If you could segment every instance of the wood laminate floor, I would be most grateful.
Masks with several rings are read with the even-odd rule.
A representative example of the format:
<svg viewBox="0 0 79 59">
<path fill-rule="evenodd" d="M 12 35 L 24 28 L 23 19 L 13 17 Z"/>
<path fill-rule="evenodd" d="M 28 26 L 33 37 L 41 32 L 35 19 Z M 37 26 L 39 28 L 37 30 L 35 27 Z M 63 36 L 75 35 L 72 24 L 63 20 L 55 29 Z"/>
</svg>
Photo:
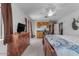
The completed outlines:
<svg viewBox="0 0 79 59">
<path fill-rule="evenodd" d="M 30 40 L 30 44 L 26 49 L 22 55 L 23 56 L 44 56 L 43 46 L 42 43 L 42 39 L 36 39 L 34 38 Z"/>
</svg>

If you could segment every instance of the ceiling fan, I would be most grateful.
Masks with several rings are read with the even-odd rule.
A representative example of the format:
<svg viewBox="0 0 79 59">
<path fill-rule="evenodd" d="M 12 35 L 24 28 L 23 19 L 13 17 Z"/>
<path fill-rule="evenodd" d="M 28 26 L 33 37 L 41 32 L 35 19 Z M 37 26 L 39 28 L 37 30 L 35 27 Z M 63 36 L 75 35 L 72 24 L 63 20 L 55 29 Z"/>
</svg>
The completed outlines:
<svg viewBox="0 0 79 59">
<path fill-rule="evenodd" d="M 46 18 L 50 16 L 53 16 L 56 12 L 55 8 L 56 10 L 56 6 L 52 4 L 49 4 L 45 7 L 47 8 L 44 8 L 42 12 L 40 14 L 44 15 L 45 17 Z"/>
</svg>

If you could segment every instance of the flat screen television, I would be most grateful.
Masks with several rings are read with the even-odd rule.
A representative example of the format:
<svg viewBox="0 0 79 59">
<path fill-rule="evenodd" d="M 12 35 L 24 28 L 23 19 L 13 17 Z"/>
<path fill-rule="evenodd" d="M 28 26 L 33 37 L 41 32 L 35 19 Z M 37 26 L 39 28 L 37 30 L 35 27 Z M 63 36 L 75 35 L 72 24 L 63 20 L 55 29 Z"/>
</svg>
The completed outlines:
<svg viewBox="0 0 79 59">
<path fill-rule="evenodd" d="M 17 31 L 18 33 L 23 32 L 25 29 L 25 24 L 19 23 L 18 22 Z"/>
</svg>

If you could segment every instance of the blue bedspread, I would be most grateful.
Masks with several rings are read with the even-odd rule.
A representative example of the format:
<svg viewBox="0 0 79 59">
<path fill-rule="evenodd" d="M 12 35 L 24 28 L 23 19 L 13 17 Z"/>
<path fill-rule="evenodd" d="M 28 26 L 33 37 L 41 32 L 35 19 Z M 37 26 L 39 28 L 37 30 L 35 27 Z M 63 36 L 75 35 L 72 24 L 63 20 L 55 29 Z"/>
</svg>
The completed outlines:
<svg viewBox="0 0 79 59">
<path fill-rule="evenodd" d="M 75 45 L 72 45 L 69 49 L 73 50 L 79 54 L 79 46 L 74 44 Z"/>
<path fill-rule="evenodd" d="M 75 44 L 72 42 L 70 42 L 66 40 L 59 37 L 53 36 L 54 37 L 49 37 L 49 42 L 57 49 L 65 47 L 65 48 L 75 52 L 78 54 L 79 54 L 79 45 Z M 64 53 L 65 53 L 65 52 L 64 51 Z"/>
</svg>

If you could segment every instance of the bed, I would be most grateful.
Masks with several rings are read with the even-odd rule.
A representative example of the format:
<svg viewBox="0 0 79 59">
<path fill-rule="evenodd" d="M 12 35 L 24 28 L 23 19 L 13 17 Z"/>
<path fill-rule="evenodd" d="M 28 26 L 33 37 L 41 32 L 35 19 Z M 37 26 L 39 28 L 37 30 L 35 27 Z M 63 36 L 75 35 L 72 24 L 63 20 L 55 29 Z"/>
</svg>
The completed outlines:
<svg viewBox="0 0 79 59">
<path fill-rule="evenodd" d="M 46 35 L 45 38 L 54 49 L 58 57 L 59 56 L 79 56 L 79 36 L 71 35 Z"/>
</svg>

